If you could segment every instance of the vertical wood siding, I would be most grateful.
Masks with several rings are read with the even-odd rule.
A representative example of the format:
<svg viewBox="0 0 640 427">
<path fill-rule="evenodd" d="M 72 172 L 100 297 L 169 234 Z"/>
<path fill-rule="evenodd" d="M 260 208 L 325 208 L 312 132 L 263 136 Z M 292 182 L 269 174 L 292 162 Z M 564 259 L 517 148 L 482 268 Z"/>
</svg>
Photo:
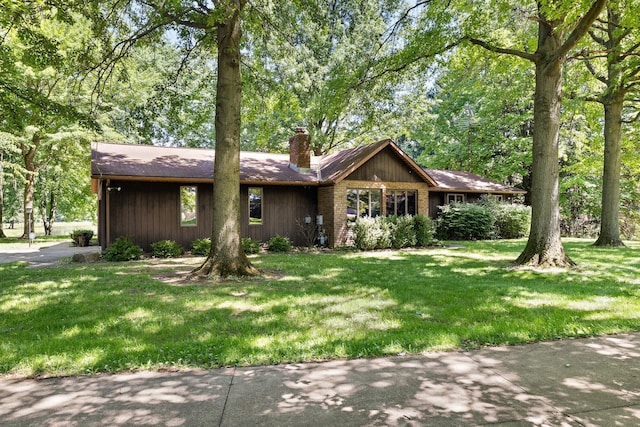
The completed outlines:
<svg viewBox="0 0 640 427">
<path fill-rule="evenodd" d="M 388 147 L 366 162 L 359 168 L 349 175 L 345 180 L 372 181 L 403 182 L 422 182 L 422 179 L 410 169 L 408 165 L 404 163 L 392 149 Z"/>
<path fill-rule="evenodd" d="M 312 216 L 315 222 L 317 198 L 317 187 L 300 187 L 245 185 L 241 185 L 241 213 L 242 235 L 264 242 L 277 234 L 290 238 L 294 245 L 305 245 L 298 223 L 303 221 L 306 215 Z M 262 188 L 262 210 L 263 224 L 249 224 L 248 190 L 250 188 Z"/>
<path fill-rule="evenodd" d="M 209 237 L 211 233 L 211 210 L 205 208 L 210 205 L 212 197 L 212 185 L 192 184 L 197 187 L 198 207 L 197 225 L 186 227 L 180 226 L 180 186 L 190 184 L 111 181 L 111 187 L 121 187 L 121 191 L 111 191 L 109 195 L 110 214 L 109 218 L 110 240 L 111 244 L 118 236 L 130 236 L 136 244 L 148 251 L 151 243 L 167 239 L 176 241 L 188 250 L 192 241 L 198 238 Z"/>
<path fill-rule="evenodd" d="M 109 228 L 110 234 L 109 238 L 101 237 L 100 244 L 105 247 L 119 236 L 129 236 L 146 251 L 150 251 L 152 243 L 167 239 L 177 241 L 188 251 L 194 239 L 210 237 L 212 228 L 212 185 L 203 184 L 111 181 L 111 187 L 121 187 L 121 191 L 111 191 L 109 195 L 109 215 L 106 215 L 106 195 L 101 199 L 99 208 L 100 218 L 99 223 L 103 224 L 108 218 L 110 226 L 99 226 L 104 236 Z M 316 219 L 317 187 L 262 186 L 263 192 L 263 225 L 249 225 L 248 212 L 248 186 L 244 185 L 241 188 L 241 235 L 265 242 L 277 234 L 289 237 L 296 246 L 305 244 L 296 221 L 302 221 L 307 214 Z M 193 185 L 197 187 L 197 210 L 198 214 L 196 226 L 180 226 L 180 190 L 181 185 Z"/>
</svg>

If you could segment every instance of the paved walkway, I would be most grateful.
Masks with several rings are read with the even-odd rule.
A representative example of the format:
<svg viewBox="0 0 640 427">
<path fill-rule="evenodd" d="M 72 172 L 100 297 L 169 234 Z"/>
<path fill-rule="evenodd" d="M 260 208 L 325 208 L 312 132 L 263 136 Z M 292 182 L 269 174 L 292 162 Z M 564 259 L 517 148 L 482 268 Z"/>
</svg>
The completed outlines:
<svg viewBox="0 0 640 427">
<path fill-rule="evenodd" d="M 37 242 L 30 245 L 26 242 L 22 243 L 6 244 L 0 244 L 0 264 L 5 263 L 19 261 L 27 261 L 31 267 L 44 267 L 57 265 L 60 261 L 71 257 L 75 254 L 87 254 L 100 252 L 100 247 L 96 246 L 80 247 L 75 247 L 71 245 L 71 240 L 67 241 L 61 242 L 52 241 L 48 242 Z"/>
<path fill-rule="evenodd" d="M 520 426 L 640 426 L 640 333 L 587 339 L 567 340 L 511 347 L 488 348 L 469 352 L 437 353 L 413 356 L 260 367 L 229 368 L 213 370 L 164 373 L 142 372 L 118 375 L 32 380 L 10 380 L 0 378 L 0 424 L 7 426 L 110 426 L 137 425 L 188 426 L 454 426 L 481 425 Z"/>
</svg>

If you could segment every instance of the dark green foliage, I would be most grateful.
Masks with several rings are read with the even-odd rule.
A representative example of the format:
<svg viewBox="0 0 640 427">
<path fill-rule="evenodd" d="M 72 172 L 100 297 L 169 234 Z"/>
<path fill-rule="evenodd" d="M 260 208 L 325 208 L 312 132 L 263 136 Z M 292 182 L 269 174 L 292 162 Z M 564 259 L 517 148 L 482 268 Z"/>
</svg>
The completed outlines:
<svg viewBox="0 0 640 427">
<path fill-rule="evenodd" d="M 268 250 L 274 252 L 288 252 L 292 249 L 292 245 L 289 238 L 283 236 L 277 235 L 268 240 Z"/>
<path fill-rule="evenodd" d="M 502 204 L 495 207 L 494 213 L 495 215 L 495 233 L 497 238 L 504 239 L 513 239 L 527 236 L 530 226 L 531 212 L 531 208 L 527 206 L 516 204 Z"/>
<path fill-rule="evenodd" d="M 531 211 L 530 207 L 518 204 L 509 204 L 500 202 L 491 197 L 487 197 L 477 204 L 454 204 L 441 207 L 441 212 L 437 221 L 437 236 L 442 239 L 459 240 L 507 239 L 526 237 L 529 230 Z"/>
<path fill-rule="evenodd" d="M 417 241 L 414 227 L 413 218 L 412 216 L 407 215 L 405 216 L 390 216 L 385 219 L 389 227 L 391 243 L 392 248 L 397 249 L 415 246 Z"/>
<path fill-rule="evenodd" d="M 438 238 L 448 240 L 480 240 L 489 239 L 494 237 L 494 231 L 495 217 L 491 209 L 481 204 L 463 203 L 457 203 L 441 207 L 441 211 L 437 223 L 437 234 Z"/>
<path fill-rule="evenodd" d="M 256 254 L 260 252 L 260 248 L 261 242 L 247 237 L 243 238 L 241 242 L 243 250 L 245 254 Z"/>
<path fill-rule="evenodd" d="M 75 246 L 82 247 L 89 246 L 91 238 L 92 238 L 94 233 L 92 230 L 83 229 L 81 230 L 75 230 L 69 234 L 73 241 Z"/>
<path fill-rule="evenodd" d="M 413 217 L 413 225 L 415 234 L 416 242 L 416 246 L 421 247 L 427 247 L 433 244 L 434 240 L 435 232 L 435 226 L 432 220 L 428 217 L 422 214 L 418 214 Z"/>
<path fill-rule="evenodd" d="M 171 240 L 163 240 L 151 244 L 152 252 L 152 256 L 159 258 L 170 258 L 177 257 L 183 254 L 184 250 L 182 246 L 176 242 Z"/>
<path fill-rule="evenodd" d="M 210 238 L 205 238 L 201 239 L 197 239 L 192 242 L 192 246 L 191 253 L 194 255 L 204 256 L 208 256 L 210 252 L 211 248 L 211 242 Z"/>
<path fill-rule="evenodd" d="M 127 236 L 121 236 L 104 251 L 103 256 L 107 261 L 126 261 L 139 259 L 143 252 L 142 248 L 137 245 Z"/>
</svg>

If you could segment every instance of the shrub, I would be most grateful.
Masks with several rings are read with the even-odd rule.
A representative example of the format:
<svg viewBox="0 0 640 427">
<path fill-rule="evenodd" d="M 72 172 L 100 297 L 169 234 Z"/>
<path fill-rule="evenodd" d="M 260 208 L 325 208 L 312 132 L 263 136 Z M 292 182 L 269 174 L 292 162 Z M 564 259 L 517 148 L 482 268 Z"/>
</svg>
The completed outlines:
<svg viewBox="0 0 640 427">
<path fill-rule="evenodd" d="M 121 236 L 104 251 L 103 256 L 107 261 L 126 261 L 139 259 L 143 252 L 142 248 L 135 244 L 133 242 L 128 236 Z"/>
<path fill-rule="evenodd" d="M 435 226 L 431 218 L 421 214 L 413 216 L 413 225 L 415 233 L 416 239 L 416 245 L 420 247 L 428 247 L 434 243 L 435 230 Z"/>
<path fill-rule="evenodd" d="M 378 217 L 374 218 L 368 217 L 357 218 L 353 228 L 353 233 L 354 243 L 357 248 L 361 250 L 368 250 L 389 248 L 391 244 L 390 227 L 383 217 Z"/>
<path fill-rule="evenodd" d="M 171 240 L 163 240 L 151 244 L 152 254 L 154 257 L 161 258 L 168 258 L 177 257 L 183 254 L 184 250 L 182 246 L 176 242 Z"/>
<path fill-rule="evenodd" d="M 405 216 L 388 216 L 386 219 L 390 233 L 391 247 L 397 249 L 415 246 L 417 241 L 412 216 L 407 215 Z"/>
<path fill-rule="evenodd" d="M 524 237 L 528 234 L 530 224 L 531 208 L 527 206 L 516 204 L 501 204 L 494 207 L 495 225 L 495 233 L 497 238 L 506 239 L 512 239 Z"/>
<path fill-rule="evenodd" d="M 242 238 L 241 242 L 243 250 L 245 254 L 255 254 L 260 252 L 260 248 L 261 242 L 247 237 L 243 238 Z"/>
<path fill-rule="evenodd" d="M 288 237 L 276 235 L 270 239 L 267 244 L 268 251 L 279 252 L 288 252 L 292 249 L 292 245 Z"/>
<path fill-rule="evenodd" d="M 89 246 L 91 238 L 93 237 L 94 232 L 91 230 L 82 229 L 80 230 L 75 230 L 69 234 L 73 241 L 75 246 L 82 247 Z"/>
<path fill-rule="evenodd" d="M 208 256 L 210 252 L 211 248 L 211 238 L 203 238 L 201 239 L 197 239 L 192 242 L 191 247 L 191 253 L 194 255 L 204 256 Z"/>
<path fill-rule="evenodd" d="M 459 240 L 477 240 L 488 239 L 494 237 L 494 228 L 495 218 L 491 209 L 481 204 L 461 203 L 455 203 L 450 205 L 440 207 L 441 212 L 437 222 L 437 234 L 440 239 Z"/>
</svg>

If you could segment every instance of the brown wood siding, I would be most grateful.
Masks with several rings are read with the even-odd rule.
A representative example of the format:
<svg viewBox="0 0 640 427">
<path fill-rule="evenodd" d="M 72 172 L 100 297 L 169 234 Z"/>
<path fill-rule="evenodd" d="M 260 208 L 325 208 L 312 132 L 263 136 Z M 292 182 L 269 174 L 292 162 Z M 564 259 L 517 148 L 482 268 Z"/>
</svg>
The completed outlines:
<svg viewBox="0 0 640 427">
<path fill-rule="evenodd" d="M 241 185 L 241 234 L 264 243 L 277 234 L 290 238 L 295 245 L 304 245 L 305 243 L 300 231 L 297 221 L 303 222 L 305 215 L 313 216 L 315 222 L 317 198 L 317 187 L 297 187 L 246 185 Z M 248 190 L 250 188 L 262 188 L 262 206 L 263 224 L 249 224 L 248 199 Z"/>
<path fill-rule="evenodd" d="M 128 236 L 145 250 L 149 252 L 151 243 L 166 239 L 173 240 L 179 243 L 186 249 L 190 249 L 192 241 L 198 238 L 209 237 L 211 233 L 211 212 L 206 207 L 211 204 L 212 192 L 212 185 L 197 184 L 198 210 L 197 226 L 189 227 L 180 226 L 180 216 L 179 183 L 159 183 L 112 181 L 110 187 L 121 187 L 120 191 L 112 190 L 109 195 L 109 238 L 103 239 L 102 244 L 113 243 L 118 236 Z"/>
<path fill-rule="evenodd" d="M 344 179 L 346 180 L 369 181 L 404 182 L 422 182 L 421 178 L 409 168 L 407 164 L 403 162 L 391 148 L 387 147 L 356 170 Z"/>
</svg>

